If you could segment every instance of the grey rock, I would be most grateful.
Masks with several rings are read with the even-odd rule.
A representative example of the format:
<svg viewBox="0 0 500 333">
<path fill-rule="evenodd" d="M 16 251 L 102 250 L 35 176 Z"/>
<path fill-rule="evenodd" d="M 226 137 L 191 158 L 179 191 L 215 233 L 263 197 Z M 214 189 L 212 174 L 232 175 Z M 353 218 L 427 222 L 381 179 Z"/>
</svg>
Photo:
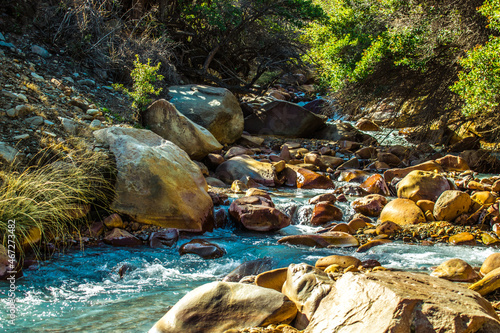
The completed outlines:
<svg viewBox="0 0 500 333">
<path fill-rule="evenodd" d="M 31 75 L 35 80 L 41 82 L 45 80 L 42 76 L 37 74 L 37 73 L 32 72 Z"/>
<path fill-rule="evenodd" d="M 4 160 L 8 163 L 13 163 L 20 152 L 14 148 L 3 142 L 0 142 L 0 160 Z"/>
<path fill-rule="evenodd" d="M 62 117 L 59 117 L 60 120 L 63 127 L 65 131 L 71 134 L 76 134 L 78 126 L 77 122 L 74 121 L 74 120 Z"/>
<path fill-rule="evenodd" d="M 48 58 L 51 57 L 51 54 L 45 49 L 44 48 L 37 45 L 32 45 L 31 50 L 31 52 L 36 54 L 44 58 Z"/>
<path fill-rule="evenodd" d="M 94 119 L 90 124 L 89 127 L 92 129 L 98 129 L 102 127 L 102 123 L 98 119 Z"/>
<path fill-rule="evenodd" d="M 44 118 L 40 116 L 33 116 L 35 117 L 31 117 L 24 120 L 24 123 L 33 128 L 37 127 L 43 124 L 44 122 Z"/>
<path fill-rule="evenodd" d="M 15 136 L 14 135 L 13 140 L 21 140 L 29 138 L 31 136 L 28 134 L 23 134 Z"/>
<path fill-rule="evenodd" d="M 90 79 L 83 79 L 78 81 L 79 84 L 91 87 L 94 87 L 96 85 L 95 81 L 94 81 Z"/>
</svg>

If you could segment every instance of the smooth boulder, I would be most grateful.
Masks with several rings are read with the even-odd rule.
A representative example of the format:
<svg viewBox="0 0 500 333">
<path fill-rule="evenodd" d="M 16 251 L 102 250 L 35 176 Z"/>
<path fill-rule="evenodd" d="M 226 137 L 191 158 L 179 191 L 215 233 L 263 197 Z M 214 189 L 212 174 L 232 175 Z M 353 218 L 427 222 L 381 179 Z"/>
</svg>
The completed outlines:
<svg viewBox="0 0 500 333">
<path fill-rule="evenodd" d="M 260 162 L 247 155 L 239 155 L 241 156 L 236 156 L 223 163 L 218 166 L 215 173 L 217 177 L 227 184 L 231 184 L 235 180 L 239 180 L 242 178 L 247 176 L 260 184 L 267 186 L 275 186 L 277 182 L 276 174 L 272 165 L 273 164 Z"/>
<path fill-rule="evenodd" d="M 387 203 L 387 199 L 383 196 L 378 194 L 371 194 L 364 197 L 359 198 L 353 201 L 351 205 L 356 212 L 369 216 L 376 217 L 380 215 L 383 209 Z"/>
<path fill-rule="evenodd" d="M 205 259 L 214 259 L 219 258 L 225 255 L 226 251 L 218 245 L 201 239 L 194 239 L 182 245 L 179 249 L 179 253 L 181 256 L 187 254 L 194 254 L 199 256 Z"/>
<path fill-rule="evenodd" d="M 253 285 L 228 282 L 213 282 L 199 287 L 191 291 L 180 300 L 150 329 L 148 333 L 221 333 L 229 329 L 237 329 L 256 326 L 266 326 L 273 324 L 290 323 L 295 317 L 297 310 L 296 305 L 284 295 L 274 290 Z"/>
<path fill-rule="evenodd" d="M 265 231 L 275 231 L 281 229 L 290 225 L 291 219 L 286 215 L 277 209 L 275 207 L 273 202 L 267 198 L 259 196 L 246 196 L 233 201 L 231 205 L 230 204 L 229 212 L 231 216 L 249 230 L 264 232 Z"/>
<path fill-rule="evenodd" d="M 398 198 L 389 202 L 383 209 L 380 214 L 379 221 L 383 223 L 388 221 L 393 222 L 401 226 L 422 223 L 427 222 L 423 212 L 412 200 L 406 199 L 402 199 Z"/>
<path fill-rule="evenodd" d="M 433 215 L 437 221 L 452 221 L 459 216 L 463 214 L 468 212 L 471 206 L 472 202 L 471 197 L 466 193 L 461 191 L 455 190 L 448 190 L 443 192 L 435 203 L 433 211 Z"/>
<path fill-rule="evenodd" d="M 192 159 L 199 160 L 211 153 L 221 150 L 222 146 L 208 130 L 201 126 L 193 122 L 178 111 L 173 104 L 163 99 L 156 101 L 152 104 L 142 113 L 142 117 L 144 125 L 163 138 L 172 142 L 185 151 Z"/>
<path fill-rule="evenodd" d="M 451 281 L 464 282 L 468 282 L 478 280 L 479 276 L 469 264 L 463 260 L 459 259 L 451 259 L 444 262 L 437 267 L 430 275 L 436 277 L 445 279 Z"/>
<path fill-rule="evenodd" d="M 449 181 L 443 176 L 433 172 L 426 171 L 414 170 L 409 173 L 398 183 L 397 188 L 398 189 L 397 194 L 398 198 L 410 199 L 416 202 L 419 200 L 429 200 L 435 202 L 444 191 L 452 189 L 451 188 Z"/>
<path fill-rule="evenodd" d="M 98 142 L 107 144 L 115 157 L 118 172 L 115 187 L 116 195 L 111 205 L 111 209 L 121 214 L 127 215 L 137 222 L 156 225 L 166 228 L 174 228 L 193 231 L 204 231 L 213 229 L 213 205 L 211 197 L 207 193 L 208 186 L 199 168 L 183 150 L 149 130 L 117 127 L 112 127 L 96 131 L 94 135 Z"/>
<path fill-rule="evenodd" d="M 195 123 L 204 127 L 222 144 L 231 144 L 241 137 L 244 125 L 243 113 L 236 97 L 228 89 L 194 84 L 193 85 L 173 86 L 168 88 L 171 97 L 170 102 L 176 106 L 177 110 Z"/>
</svg>

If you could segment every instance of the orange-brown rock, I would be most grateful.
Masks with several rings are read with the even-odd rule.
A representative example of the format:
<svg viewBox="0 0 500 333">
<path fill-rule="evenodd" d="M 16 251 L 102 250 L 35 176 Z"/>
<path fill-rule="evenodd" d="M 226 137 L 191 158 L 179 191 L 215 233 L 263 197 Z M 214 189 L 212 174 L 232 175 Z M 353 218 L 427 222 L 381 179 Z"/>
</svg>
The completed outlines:
<svg viewBox="0 0 500 333">
<path fill-rule="evenodd" d="M 365 131 L 380 131 L 380 130 L 379 126 L 372 121 L 368 119 L 361 119 L 356 123 L 355 127 L 360 130 Z"/>
<path fill-rule="evenodd" d="M 239 222 L 247 229 L 257 231 L 275 231 L 290 225 L 290 217 L 289 217 L 274 207 L 274 205 L 272 201 L 264 197 L 258 196 L 253 196 L 249 197 L 243 197 L 233 201 L 229 209 L 229 213 L 235 220 Z"/>
<path fill-rule="evenodd" d="M 370 195 L 354 200 L 351 205 L 356 212 L 370 216 L 376 217 L 379 216 L 384 207 L 387 203 L 387 199 L 383 196 L 378 194 L 370 194 Z"/>
<path fill-rule="evenodd" d="M 419 200 L 425 200 L 436 201 L 439 196 L 445 191 L 451 188 L 448 180 L 444 177 L 434 172 L 415 170 L 407 174 L 398 184 L 398 198 L 410 199 L 416 202 Z"/>
<path fill-rule="evenodd" d="M 422 211 L 412 200 L 406 199 L 402 199 L 398 198 L 390 202 L 385 206 L 380 215 L 379 220 L 382 223 L 388 221 L 390 221 L 402 226 L 409 224 L 415 224 L 427 222 Z"/>
<path fill-rule="evenodd" d="M 359 245 L 358 240 L 353 236 L 343 232 L 327 232 L 327 233 L 308 235 L 298 235 L 286 236 L 278 240 L 278 243 L 281 244 L 285 243 L 293 245 L 302 245 L 306 246 L 322 248 L 327 247 L 355 247 Z"/>
<path fill-rule="evenodd" d="M 379 174 L 374 174 L 366 179 L 360 186 L 361 188 L 371 194 L 378 194 L 386 196 L 388 196 L 390 193 L 388 188 L 383 177 Z"/>
<path fill-rule="evenodd" d="M 281 292 L 283 285 L 286 280 L 288 268 L 287 267 L 283 268 L 279 268 L 261 273 L 256 277 L 255 282 L 256 285 L 261 287 L 273 289 L 277 291 Z"/>
<path fill-rule="evenodd" d="M 425 171 L 439 172 L 443 172 L 442 166 L 434 161 L 428 161 L 423 163 L 413 166 L 405 168 L 390 169 L 384 172 L 384 178 L 387 183 L 389 183 L 395 178 L 403 178 L 411 172 L 416 170 Z"/>
<path fill-rule="evenodd" d="M 108 233 L 104 239 L 103 238 L 104 243 L 114 246 L 128 246 L 130 247 L 142 245 L 142 241 L 128 232 L 122 229 L 115 228 Z"/>
<path fill-rule="evenodd" d="M 377 156 L 378 161 L 386 163 L 390 166 L 393 167 L 397 167 L 400 163 L 401 165 L 401 161 L 396 155 L 389 153 L 378 153 Z"/>
<path fill-rule="evenodd" d="M 469 211 L 472 202 L 470 196 L 466 193 L 461 191 L 455 190 L 447 190 L 442 193 L 439 197 L 435 204 L 433 214 L 437 221 L 452 221 L 459 216 Z"/>
<path fill-rule="evenodd" d="M 245 196 L 248 197 L 255 196 L 259 196 L 272 200 L 271 197 L 267 191 L 261 189 L 255 188 L 250 188 L 245 192 Z"/>
<path fill-rule="evenodd" d="M 360 218 L 353 218 L 348 224 L 351 229 L 355 231 L 362 228 L 366 227 L 367 225 L 366 221 Z"/>
<path fill-rule="evenodd" d="M 361 261 L 359 259 L 352 256 L 334 255 L 333 255 L 321 258 L 316 261 L 315 266 L 316 267 L 323 270 L 329 266 L 335 264 L 339 265 L 342 268 L 346 268 L 352 265 L 356 267 L 360 266 L 361 265 Z"/>
<path fill-rule="evenodd" d="M 368 242 L 359 247 L 359 248 L 355 251 L 360 253 L 365 252 L 372 248 L 373 247 L 390 243 L 392 242 L 392 240 L 386 239 L 377 239 Z"/>
<path fill-rule="evenodd" d="M 366 171 L 351 169 L 347 170 L 345 170 L 340 173 L 338 180 L 341 181 L 349 182 L 353 181 L 358 182 L 362 182 L 368 177 L 368 173 Z"/>
<path fill-rule="evenodd" d="M 462 158 L 458 156 L 450 155 L 446 155 L 446 156 L 436 159 L 435 162 L 442 166 L 442 168 L 446 171 L 465 171 L 470 169 L 469 166 L 466 161 Z"/>
<path fill-rule="evenodd" d="M 344 232 L 349 234 L 353 234 L 355 233 L 354 231 L 348 224 L 344 223 L 339 223 L 330 229 L 330 231 L 337 232 Z"/>
<path fill-rule="evenodd" d="M 332 204 L 334 204 L 335 203 L 337 199 L 334 193 L 325 193 L 316 196 L 312 198 L 307 202 L 310 204 L 316 204 L 324 201 L 329 202 Z"/>
<path fill-rule="evenodd" d="M 474 193 L 471 197 L 471 199 L 479 205 L 475 206 L 476 210 L 481 206 L 494 204 L 496 200 L 496 198 L 491 192 L 487 191 L 481 191 Z"/>
<path fill-rule="evenodd" d="M 494 253 L 490 255 L 489 255 L 483 263 L 480 269 L 480 272 L 484 275 L 488 274 L 488 273 L 497 268 L 500 267 L 500 253 Z"/>
<path fill-rule="evenodd" d="M 391 235 L 398 231 L 402 230 L 402 228 L 400 225 L 390 221 L 387 221 L 377 226 L 376 230 L 376 234 L 379 235 L 383 235 L 383 234 L 387 235 Z"/>
<path fill-rule="evenodd" d="M 433 212 L 434 210 L 435 202 L 428 200 L 418 200 L 416 203 L 421 209 L 424 212 L 430 211 Z"/>
<path fill-rule="evenodd" d="M 327 222 L 334 221 L 339 221 L 342 219 L 343 215 L 342 211 L 331 203 L 326 201 L 317 203 L 315 206 L 310 221 L 311 225 L 316 226 L 321 225 Z"/>
<path fill-rule="evenodd" d="M 377 153 L 377 151 L 375 147 L 363 147 L 355 152 L 355 153 L 359 158 L 364 159 L 370 159 L 376 157 Z"/>
<path fill-rule="evenodd" d="M 437 267 L 430 275 L 436 277 L 445 279 L 450 281 L 465 282 L 470 282 L 478 280 L 479 276 L 469 264 L 463 260 L 459 259 L 451 259 L 444 262 Z"/>
<path fill-rule="evenodd" d="M 463 232 L 458 234 L 454 235 L 449 238 L 449 243 L 453 244 L 454 245 L 476 245 L 476 242 L 474 237 L 475 236 L 468 232 Z"/>
<path fill-rule="evenodd" d="M 302 168 L 289 165 L 290 168 L 296 172 L 296 184 L 297 188 L 310 189 L 331 189 L 335 188 L 335 186 L 330 178 L 312 171 Z"/>
</svg>

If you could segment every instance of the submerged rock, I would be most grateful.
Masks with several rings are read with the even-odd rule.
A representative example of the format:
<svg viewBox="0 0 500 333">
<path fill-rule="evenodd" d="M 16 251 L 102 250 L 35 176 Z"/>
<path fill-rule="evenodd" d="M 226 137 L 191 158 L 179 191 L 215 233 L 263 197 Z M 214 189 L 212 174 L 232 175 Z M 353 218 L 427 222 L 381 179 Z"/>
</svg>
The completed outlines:
<svg viewBox="0 0 500 333">
<path fill-rule="evenodd" d="M 174 246 L 176 244 L 179 237 L 179 233 L 177 229 L 170 228 L 170 229 L 161 230 L 156 232 L 151 233 L 149 239 L 149 243 L 150 247 L 155 248 L 166 248 Z"/>
<path fill-rule="evenodd" d="M 255 326 L 266 326 L 272 324 L 290 323 L 295 317 L 297 310 L 294 303 L 284 295 L 274 290 L 253 285 L 228 282 L 212 282 L 192 290 L 178 302 L 150 329 L 148 333 L 221 333 L 228 329 L 236 329 Z"/>
</svg>

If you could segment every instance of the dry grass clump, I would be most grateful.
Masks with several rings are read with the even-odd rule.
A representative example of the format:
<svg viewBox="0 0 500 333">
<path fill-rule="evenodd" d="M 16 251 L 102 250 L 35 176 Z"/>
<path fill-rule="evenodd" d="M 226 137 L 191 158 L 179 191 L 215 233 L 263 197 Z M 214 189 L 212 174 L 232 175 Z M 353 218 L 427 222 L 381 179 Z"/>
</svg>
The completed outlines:
<svg viewBox="0 0 500 333">
<path fill-rule="evenodd" d="M 105 177 L 105 170 L 109 170 L 108 160 L 104 154 L 94 152 L 80 147 L 72 148 L 60 144 L 51 146 L 43 150 L 36 158 L 35 165 L 16 170 L 14 166 L 8 170 L 0 171 L 0 239 L 3 244 L 7 245 L 9 220 L 15 220 L 16 249 L 22 258 L 25 250 L 32 248 L 36 255 L 40 254 L 40 239 L 58 244 L 64 244 L 68 237 L 88 221 L 86 217 L 91 208 L 96 206 L 103 207 L 112 199 L 114 187 L 109 178 Z"/>
</svg>

